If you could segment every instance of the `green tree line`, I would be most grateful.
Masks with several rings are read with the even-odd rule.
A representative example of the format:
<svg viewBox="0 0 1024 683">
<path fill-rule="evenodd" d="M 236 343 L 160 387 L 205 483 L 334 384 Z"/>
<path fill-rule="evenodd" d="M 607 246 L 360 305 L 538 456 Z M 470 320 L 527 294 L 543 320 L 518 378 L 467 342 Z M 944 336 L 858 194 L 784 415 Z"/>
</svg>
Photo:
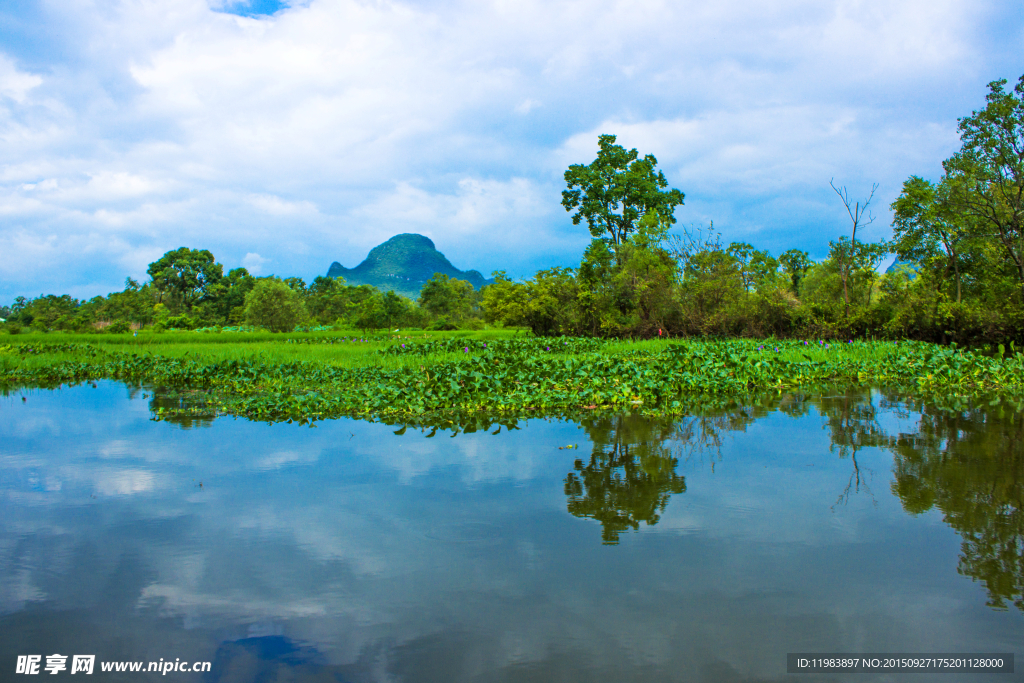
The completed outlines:
<svg viewBox="0 0 1024 683">
<path fill-rule="evenodd" d="M 0 317 L 6 319 L 5 327 L 14 333 L 26 328 L 36 331 L 104 331 L 123 332 L 148 326 L 155 330 L 237 326 L 258 326 L 273 331 L 290 331 L 302 325 L 325 325 L 366 330 L 408 327 L 442 329 L 483 326 L 480 295 L 470 283 L 437 273 L 426 283 L 417 301 L 367 285 L 348 286 L 343 279 L 318 276 L 308 285 L 301 277 L 254 277 L 244 268 L 231 269 L 226 276 L 210 251 L 183 247 L 169 252 L 148 267 L 149 280 L 142 284 L 128 277 L 123 291 L 82 301 L 67 295 L 48 295 L 30 299 L 18 297 L 12 305 L 0 308 Z"/>
</svg>

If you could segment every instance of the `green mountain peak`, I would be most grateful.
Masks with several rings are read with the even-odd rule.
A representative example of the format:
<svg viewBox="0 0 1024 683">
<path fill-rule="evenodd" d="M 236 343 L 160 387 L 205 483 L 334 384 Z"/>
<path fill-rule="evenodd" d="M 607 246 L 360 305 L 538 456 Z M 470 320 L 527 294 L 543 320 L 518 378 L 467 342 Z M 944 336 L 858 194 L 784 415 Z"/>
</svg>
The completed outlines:
<svg viewBox="0 0 1024 683">
<path fill-rule="evenodd" d="M 442 273 L 452 278 L 469 281 L 477 290 L 492 282 L 475 270 L 462 271 L 457 268 L 438 250 L 430 239 L 423 235 L 406 233 L 395 236 L 372 249 L 363 262 L 351 269 L 346 268 L 337 262 L 332 263 L 327 273 L 328 277 L 343 277 L 348 285 L 369 284 L 383 291 L 391 290 L 414 299 L 418 297 L 421 287 L 436 273 Z"/>
</svg>

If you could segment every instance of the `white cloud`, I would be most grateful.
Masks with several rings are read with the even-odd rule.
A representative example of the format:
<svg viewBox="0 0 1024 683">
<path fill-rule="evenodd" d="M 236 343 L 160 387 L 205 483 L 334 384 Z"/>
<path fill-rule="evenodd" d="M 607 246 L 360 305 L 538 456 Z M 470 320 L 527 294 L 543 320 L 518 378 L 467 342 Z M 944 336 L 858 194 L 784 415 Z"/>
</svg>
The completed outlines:
<svg viewBox="0 0 1024 683">
<path fill-rule="evenodd" d="M 307 213 L 317 213 L 316 207 L 312 202 L 304 201 L 296 202 L 288 201 L 276 196 L 270 195 L 252 195 L 247 199 L 253 206 L 263 212 L 277 216 L 286 216 Z"/>
<path fill-rule="evenodd" d="M 527 98 L 520 103 L 515 107 L 514 111 L 520 114 L 527 114 L 534 109 L 542 105 L 540 102 Z"/>
<path fill-rule="evenodd" d="M 42 77 L 18 70 L 14 63 L 6 55 L 0 54 L 0 96 L 10 98 L 20 104 L 25 102 L 28 92 L 40 85 L 43 81 Z"/>
<path fill-rule="evenodd" d="M 956 148 L 955 118 L 981 105 L 988 80 L 1018 75 L 1024 20 L 993 2 L 903 0 L 887 3 L 863 0 L 698 3 L 618 0 L 450 3 L 311 0 L 256 19 L 216 11 L 204 0 L 159 0 L 101 5 L 85 0 L 66 0 L 48 20 L 62 50 L 29 54 L 23 44 L 0 37 L 0 135 L 6 150 L 0 169 L 0 246 L 29 245 L 24 251 L 4 251 L 0 300 L 76 282 L 119 288 L 125 263 L 183 245 L 210 248 L 229 269 L 251 253 L 274 253 L 275 270 L 309 277 L 336 259 L 351 260 L 398 231 L 428 234 L 461 267 L 520 271 L 573 262 L 589 236 L 560 209 L 561 175 L 567 165 L 592 160 L 599 132 L 618 133 L 621 142 L 657 156 L 671 183 L 688 193 L 679 221 L 713 219 L 734 238 L 757 234 L 770 249 L 787 242 L 820 253 L 841 216 L 829 203 L 827 181 L 834 176 L 851 186 L 881 182 L 882 206 L 910 173 L 937 174 L 940 161 Z"/>
<path fill-rule="evenodd" d="M 246 268 L 251 275 L 258 275 L 262 274 L 262 269 L 264 265 L 270 261 L 270 259 L 265 258 L 256 253 L 251 252 L 246 254 L 242 261 L 242 266 Z"/>
</svg>

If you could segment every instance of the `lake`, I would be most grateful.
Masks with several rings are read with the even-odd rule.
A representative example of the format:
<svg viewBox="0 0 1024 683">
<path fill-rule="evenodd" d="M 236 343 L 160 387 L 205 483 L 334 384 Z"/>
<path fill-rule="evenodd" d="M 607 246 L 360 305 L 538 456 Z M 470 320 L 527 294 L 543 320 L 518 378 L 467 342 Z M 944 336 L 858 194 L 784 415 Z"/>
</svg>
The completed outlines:
<svg viewBox="0 0 1024 683">
<path fill-rule="evenodd" d="M 264 681 L 757 681 L 1024 680 L 1024 662 L 1011 674 L 786 674 L 787 653 L 1017 653 L 1024 638 L 1024 416 L 998 403 L 946 408 L 873 388 L 764 398 L 676 420 L 596 415 L 577 421 L 538 418 L 471 432 L 340 419 L 308 425 L 256 423 L 232 418 L 174 423 L 153 421 L 154 390 L 103 382 L 59 390 L 17 392 L 0 399 L 0 680 L 14 680 L 18 656 L 41 655 L 40 673 L 51 655 L 73 656 L 94 655 L 97 680 Z M 210 662 L 209 672 L 102 673 L 101 662 Z"/>
</svg>

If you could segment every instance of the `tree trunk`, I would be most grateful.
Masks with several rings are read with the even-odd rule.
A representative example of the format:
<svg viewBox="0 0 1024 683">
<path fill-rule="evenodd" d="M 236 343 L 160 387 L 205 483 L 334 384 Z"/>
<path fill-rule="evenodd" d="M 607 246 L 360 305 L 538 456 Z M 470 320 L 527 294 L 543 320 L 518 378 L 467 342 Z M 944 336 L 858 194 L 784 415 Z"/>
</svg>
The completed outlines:
<svg viewBox="0 0 1024 683">
<path fill-rule="evenodd" d="M 845 308 L 844 317 L 848 318 L 849 314 L 849 300 L 847 284 L 849 270 L 846 257 L 844 255 L 843 263 L 840 270 L 843 287 L 843 292 Z"/>
</svg>

